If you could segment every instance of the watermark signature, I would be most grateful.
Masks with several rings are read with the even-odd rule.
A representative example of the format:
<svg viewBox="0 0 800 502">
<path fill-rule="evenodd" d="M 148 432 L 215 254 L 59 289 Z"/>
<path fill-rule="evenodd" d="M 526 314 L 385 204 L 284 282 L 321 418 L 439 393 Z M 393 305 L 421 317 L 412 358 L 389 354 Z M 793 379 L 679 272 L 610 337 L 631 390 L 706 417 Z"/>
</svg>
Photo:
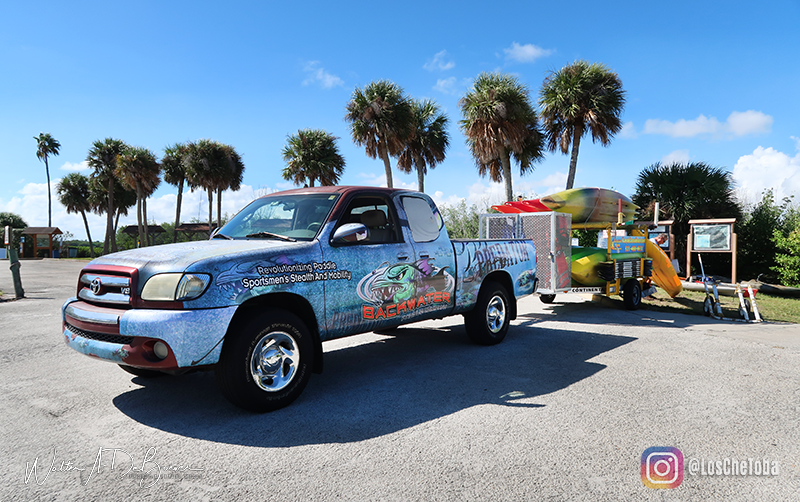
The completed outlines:
<svg viewBox="0 0 800 502">
<path fill-rule="evenodd" d="M 643 452 L 641 459 L 641 478 L 644 485 L 650 488 L 659 489 L 667 489 L 676 488 L 683 482 L 685 472 L 693 476 L 719 477 L 726 476 L 742 477 L 747 476 L 779 476 L 780 468 L 779 462 L 765 458 L 759 459 L 749 458 L 690 458 L 685 463 L 683 453 L 676 447 L 650 447 Z"/>
<path fill-rule="evenodd" d="M 118 479 L 127 478 L 137 481 L 140 488 L 147 488 L 151 487 L 163 479 L 183 479 L 200 477 L 205 470 L 188 464 L 160 464 L 156 459 L 157 447 L 145 447 L 143 455 L 139 459 L 124 449 L 118 448 L 99 448 L 90 468 L 84 464 L 80 464 L 73 459 L 61 458 L 57 455 L 57 447 L 53 446 L 51 456 L 42 460 L 37 456 L 32 463 L 26 461 L 24 481 L 26 485 L 32 481 L 39 486 L 43 485 L 53 473 L 77 472 L 81 480 L 81 484 L 86 485 L 95 477 L 105 473 L 121 473 Z"/>
</svg>

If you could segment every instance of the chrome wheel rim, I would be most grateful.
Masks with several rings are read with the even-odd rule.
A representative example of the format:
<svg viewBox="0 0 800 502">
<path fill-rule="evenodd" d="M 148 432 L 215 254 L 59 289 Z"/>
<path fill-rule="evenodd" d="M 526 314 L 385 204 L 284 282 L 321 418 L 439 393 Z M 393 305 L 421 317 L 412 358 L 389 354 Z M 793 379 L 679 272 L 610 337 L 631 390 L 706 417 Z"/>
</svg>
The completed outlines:
<svg viewBox="0 0 800 502">
<path fill-rule="evenodd" d="M 487 305 L 486 314 L 486 321 L 488 329 L 491 333 L 496 334 L 501 331 L 505 323 L 506 313 L 505 303 L 502 297 L 498 295 L 496 295 L 491 298 Z"/>
<path fill-rule="evenodd" d="M 276 392 L 282 390 L 290 384 L 296 375 L 300 354 L 297 344 L 293 337 L 284 332 L 271 332 L 261 337 L 256 344 L 251 356 L 250 369 L 255 384 L 261 389 L 267 392 Z"/>
</svg>

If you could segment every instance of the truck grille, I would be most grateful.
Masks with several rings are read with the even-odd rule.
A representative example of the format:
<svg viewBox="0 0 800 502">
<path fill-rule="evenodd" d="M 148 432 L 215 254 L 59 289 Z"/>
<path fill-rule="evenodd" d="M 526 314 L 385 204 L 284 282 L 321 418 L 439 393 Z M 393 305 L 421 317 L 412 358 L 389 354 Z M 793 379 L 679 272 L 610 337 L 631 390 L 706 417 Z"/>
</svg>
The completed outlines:
<svg viewBox="0 0 800 502">
<path fill-rule="evenodd" d="M 129 345 L 133 342 L 133 337 L 121 335 L 86 331 L 76 327 L 66 322 L 66 326 L 69 331 L 77 335 L 88 339 L 117 344 Z"/>
<path fill-rule="evenodd" d="M 131 303 L 131 278 L 128 276 L 90 271 L 85 273 L 80 277 L 78 297 L 90 303 L 104 305 L 111 305 L 119 307 L 130 307 Z"/>
</svg>

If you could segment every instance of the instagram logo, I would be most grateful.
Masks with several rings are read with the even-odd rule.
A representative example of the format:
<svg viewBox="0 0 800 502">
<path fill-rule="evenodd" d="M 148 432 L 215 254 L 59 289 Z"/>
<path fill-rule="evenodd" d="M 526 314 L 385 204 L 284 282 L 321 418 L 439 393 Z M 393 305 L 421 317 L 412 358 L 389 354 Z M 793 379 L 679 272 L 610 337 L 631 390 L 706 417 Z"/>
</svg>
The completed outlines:
<svg viewBox="0 0 800 502">
<path fill-rule="evenodd" d="M 683 479 L 684 469 L 684 461 L 682 453 L 679 449 L 672 447 L 650 447 L 643 452 L 641 459 L 641 478 L 644 485 L 650 488 L 659 489 L 665 488 L 669 489 L 678 487 L 681 483 Z"/>
</svg>

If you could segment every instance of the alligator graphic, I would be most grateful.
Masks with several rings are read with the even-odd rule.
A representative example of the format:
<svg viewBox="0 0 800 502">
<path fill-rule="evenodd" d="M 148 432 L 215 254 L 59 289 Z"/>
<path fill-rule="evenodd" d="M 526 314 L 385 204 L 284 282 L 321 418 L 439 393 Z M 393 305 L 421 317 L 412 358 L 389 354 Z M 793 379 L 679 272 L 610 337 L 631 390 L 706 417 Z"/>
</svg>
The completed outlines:
<svg viewBox="0 0 800 502">
<path fill-rule="evenodd" d="M 433 259 L 428 258 L 419 260 L 412 264 L 406 263 L 400 263 L 390 264 L 386 261 L 368 275 L 361 279 L 357 287 L 358 296 L 365 301 L 377 305 L 385 303 L 398 303 L 431 291 L 441 291 L 452 292 L 455 282 L 451 274 L 446 271 L 448 267 L 438 268 L 431 263 Z"/>
</svg>

